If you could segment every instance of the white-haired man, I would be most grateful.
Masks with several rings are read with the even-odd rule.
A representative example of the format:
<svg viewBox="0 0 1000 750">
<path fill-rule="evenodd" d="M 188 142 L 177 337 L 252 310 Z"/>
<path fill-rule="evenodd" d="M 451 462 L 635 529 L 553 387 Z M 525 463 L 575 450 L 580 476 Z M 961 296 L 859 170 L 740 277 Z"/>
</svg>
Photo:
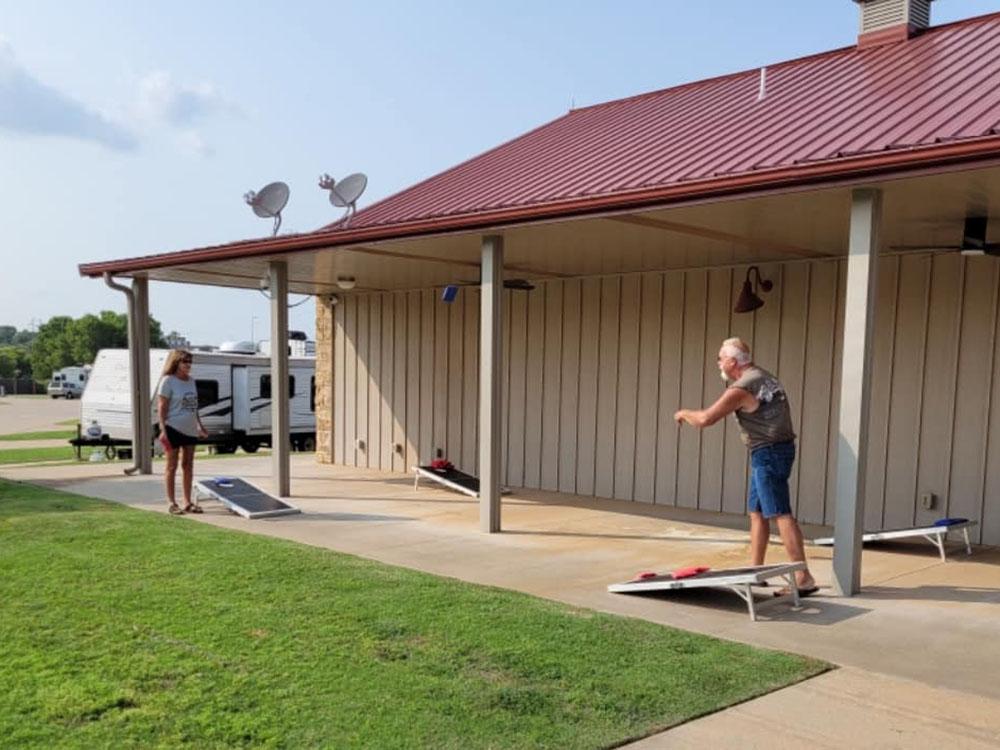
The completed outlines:
<svg viewBox="0 0 1000 750">
<path fill-rule="evenodd" d="M 675 420 L 702 429 L 714 424 L 731 413 L 735 415 L 744 444 L 750 449 L 751 470 L 748 505 L 751 522 L 751 565 L 763 565 L 770 534 L 770 521 L 775 520 L 782 541 L 790 559 L 794 561 L 805 561 L 802 533 L 791 509 L 788 482 L 795 456 L 795 437 L 785 390 L 775 376 L 753 363 L 748 346 L 740 338 L 730 338 L 723 342 L 718 355 L 718 365 L 721 377 L 728 385 L 722 396 L 709 408 L 698 410 L 681 409 L 675 413 Z M 818 590 L 815 580 L 807 568 L 797 573 L 797 585 L 800 595 L 810 595 Z"/>
</svg>

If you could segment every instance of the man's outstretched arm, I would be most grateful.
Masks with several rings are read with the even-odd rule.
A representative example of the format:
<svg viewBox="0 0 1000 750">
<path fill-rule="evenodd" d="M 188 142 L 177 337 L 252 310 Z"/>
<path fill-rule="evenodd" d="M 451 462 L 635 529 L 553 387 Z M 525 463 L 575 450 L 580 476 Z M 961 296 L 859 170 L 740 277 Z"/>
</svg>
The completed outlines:
<svg viewBox="0 0 1000 750">
<path fill-rule="evenodd" d="M 746 391 L 740 388 L 731 387 L 726 389 L 719 399 L 711 406 L 706 409 L 698 410 L 681 409 L 675 413 L 674 418 L 679 423 L 685 422 L 695 427 L 702 428 L 710 426 L 742 407 L 752 405 L 753 397 Z"/>
</svg>

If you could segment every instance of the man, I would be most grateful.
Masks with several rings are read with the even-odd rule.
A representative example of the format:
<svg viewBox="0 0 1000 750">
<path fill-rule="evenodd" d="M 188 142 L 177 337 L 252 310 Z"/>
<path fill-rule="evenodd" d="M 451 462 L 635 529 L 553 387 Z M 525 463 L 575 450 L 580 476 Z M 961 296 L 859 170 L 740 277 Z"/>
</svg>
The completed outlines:
<svg viewBox="0 0 1000 750">
<path fill-rule="evenodd" d="M 718 355 L 718 365 L 722 379 L 729 384 L 721 397 L 709 408 L 700 410 L 681 409 L 674 414 L 675 421 L 699 428 L 711 426 L 731 413 L 735 414 L 744 444 L 750 449 L 751 470 L 748 506 L 751 522 L 751 565 L 763 565 L 770 534 L 770 521 L 774 520 L 789 558 L 794 561 L 805 561 L 802 532 L 791 511 L 788 482 L 795 456 L 794 434 L 785 389 L 774 376 L 753 363 L 748 346 L 740 338 L 730 338 L 723 342 Z M 795 574 L 800 596 L 807 596 L 819 590 L 814 579 L 807 567 Z M 791 592 L 782 591 L 775 595 Z"/>
</svg>

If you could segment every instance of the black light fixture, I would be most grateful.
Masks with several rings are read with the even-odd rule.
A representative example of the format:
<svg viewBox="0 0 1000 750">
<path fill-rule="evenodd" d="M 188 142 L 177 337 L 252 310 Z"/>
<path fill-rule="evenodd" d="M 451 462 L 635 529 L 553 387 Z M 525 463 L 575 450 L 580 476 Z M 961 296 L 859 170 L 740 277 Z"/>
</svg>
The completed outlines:
<svg viewBox="0 0 1000 750">
<path fill-rule="evenodd" d="M 758 285 L 765 292 L 769 292 L 773 287 L 773 281 L 761 278 L 758 266 L 751 266 L 747 272 L 746 278 L 741 291 L 734 308 L 734 312 L 739 313 L 744 313 L 751 312 L 763 306 L 764 302 L 756 293 Z M 751 285 L 751 275 L 755 273 L 755 283 Z"/>
</svg>

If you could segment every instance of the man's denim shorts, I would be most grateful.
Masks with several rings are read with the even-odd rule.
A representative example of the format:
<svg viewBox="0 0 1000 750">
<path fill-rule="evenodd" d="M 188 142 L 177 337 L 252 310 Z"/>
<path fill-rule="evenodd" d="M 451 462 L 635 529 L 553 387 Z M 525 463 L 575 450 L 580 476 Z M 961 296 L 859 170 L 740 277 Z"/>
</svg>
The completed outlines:
<svg viewBox="0 0 1000 750">
<path fill-rule="evenodd" d="M 778 516 L 791 514 L 791 510 L 788 481 L 795 458 L 795 443 L 791 441 L 758 447 L 751 452 L 751 470 L 748 501 L 749 512 L 760 512 L 766 518 L 773 518 Z"/>
</svg>

